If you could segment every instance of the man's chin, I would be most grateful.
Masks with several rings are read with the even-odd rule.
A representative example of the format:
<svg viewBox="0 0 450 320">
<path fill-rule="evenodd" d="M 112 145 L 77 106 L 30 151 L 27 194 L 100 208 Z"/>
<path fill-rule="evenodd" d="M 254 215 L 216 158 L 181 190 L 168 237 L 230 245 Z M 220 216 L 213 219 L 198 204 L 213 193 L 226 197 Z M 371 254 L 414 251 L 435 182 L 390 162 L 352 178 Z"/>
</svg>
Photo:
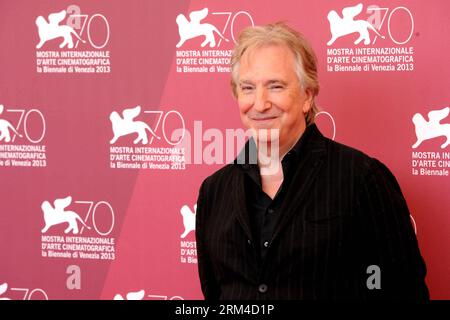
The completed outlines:
<svg viewBox="0 0 450 320">
<path fill-rule="evenodd" d="M 257 142 L 264 143 L 268 143 L 277 142 L 279 138 L 279 129 L 272 129 L 252 128 L 252 133 L 253 137 Z"/>
</svg>

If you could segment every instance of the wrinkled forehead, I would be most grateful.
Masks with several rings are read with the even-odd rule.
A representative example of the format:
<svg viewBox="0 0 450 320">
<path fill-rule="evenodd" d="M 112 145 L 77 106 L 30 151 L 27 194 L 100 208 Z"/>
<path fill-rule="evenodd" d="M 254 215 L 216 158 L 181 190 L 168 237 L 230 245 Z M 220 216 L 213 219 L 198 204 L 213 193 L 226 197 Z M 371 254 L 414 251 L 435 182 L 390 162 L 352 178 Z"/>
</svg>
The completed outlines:
<svg viewBox="0 0 450 320">
<path fill-rule="evenodd" d="M 270 41 L 272 42 L 256 43 L 251 45 L 246 48 L 242 54 L 239 61 L 242 63 L 244 59 L 248 59 L 252 60 L 255 54 L 259 53 L 262 51 L 276 50 L 283 53 L 286 57 L 290 57 L 295 60 L 295 54 L 293 50 L 286 44 L 282 42 L 276 41 Z"/>
<path fill-rule="evenodd" d="M 271 44 L 258 45 L 254 45 L 248 48 L 241 56 L 239 70 L 238 79 L 242 80 L 250 75 L 260 77 L 282 75 L 285 77 L 296 76 L 296 61 L 295 56 L 291 49 L 286 45 L 275 43 L 269 43 Z"/>
</svg>

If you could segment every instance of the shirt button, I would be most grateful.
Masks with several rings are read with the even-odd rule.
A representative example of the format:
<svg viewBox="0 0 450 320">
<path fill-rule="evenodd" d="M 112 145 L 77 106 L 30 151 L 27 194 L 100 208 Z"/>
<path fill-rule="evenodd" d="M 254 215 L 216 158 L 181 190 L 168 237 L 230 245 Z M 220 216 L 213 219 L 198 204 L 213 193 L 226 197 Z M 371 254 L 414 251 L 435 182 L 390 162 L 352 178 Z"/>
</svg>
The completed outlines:
<svg viewBox="0 0 450 320">
<path fill-rule="evenodd" d="M 259 284 L 258 290 L 260 293 L 264 293 L 267 292 L 268 288 L 269 287 L 265 284 L 261 284 L 260 286 Z"/>
<path fill-rule="evenodd" d="M 275 213 L 274 212 L 274 209 L 268 209 L 268 213 L 271 214 Z"/>
<path fill-rule="evenodd" d="M 267 241 L 265 241 L 263 245 L 264 245 L 264 247 L 268 248 L 270 243 Z"/>
</svg>

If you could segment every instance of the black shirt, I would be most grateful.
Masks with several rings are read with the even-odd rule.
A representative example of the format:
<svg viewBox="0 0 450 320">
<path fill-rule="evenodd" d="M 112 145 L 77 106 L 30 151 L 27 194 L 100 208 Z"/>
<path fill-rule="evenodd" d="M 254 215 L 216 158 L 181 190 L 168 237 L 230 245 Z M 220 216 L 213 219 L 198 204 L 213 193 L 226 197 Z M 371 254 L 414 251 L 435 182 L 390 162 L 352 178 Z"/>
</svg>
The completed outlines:
<svg viewBox="0 0 450 320">
<path fill-rule="evenodd" d="M 279 189 L 273 199 L 268 196 L 262 189 L 262 184 L 258 164 L 244 164 L 242 167 L 246 174 L 245 185 L 247 209 L 250 216 L 250 222 L 256 248 L 257 247 L 260 260 L 264 260 L 266 255 L 267 250 L 270 246 L 274 229 L 281 213 L 280 209 L 290 184 L 293 173 L 295 163 L 298 163 L 297 159 L 300 155 L 301 149 L 303 142 L 308 136 L 311 126 L 308 126 L 302 135 L 296 143 L 286 155 L 282 158 L 283 181 Z M 252 140 L 248 142 L 253 144 L 253 150 L 256 150 L 254 146 L 255 142 Z"/>
</svg>

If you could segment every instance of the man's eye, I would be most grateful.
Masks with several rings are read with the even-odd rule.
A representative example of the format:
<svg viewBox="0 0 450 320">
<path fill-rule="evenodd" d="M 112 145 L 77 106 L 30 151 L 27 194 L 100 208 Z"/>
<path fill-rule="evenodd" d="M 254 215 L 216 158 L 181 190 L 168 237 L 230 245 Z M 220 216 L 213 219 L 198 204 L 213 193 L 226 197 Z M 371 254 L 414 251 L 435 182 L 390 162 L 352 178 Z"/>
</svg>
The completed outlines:
<svg viewBox="0 0 450 320">
<path fill-rule="evenodd" d="M 253 88 L 254 87 L 248 86 L 242 86 L 241 89 L 243 91 L 251 91 Z"/>
<path fill-rule="evenodd" d="M 280 90 L 284 88 L 284 86 L 280 85 L 271 85 L 269 88 L 272 90 Z"/>
</svg>

